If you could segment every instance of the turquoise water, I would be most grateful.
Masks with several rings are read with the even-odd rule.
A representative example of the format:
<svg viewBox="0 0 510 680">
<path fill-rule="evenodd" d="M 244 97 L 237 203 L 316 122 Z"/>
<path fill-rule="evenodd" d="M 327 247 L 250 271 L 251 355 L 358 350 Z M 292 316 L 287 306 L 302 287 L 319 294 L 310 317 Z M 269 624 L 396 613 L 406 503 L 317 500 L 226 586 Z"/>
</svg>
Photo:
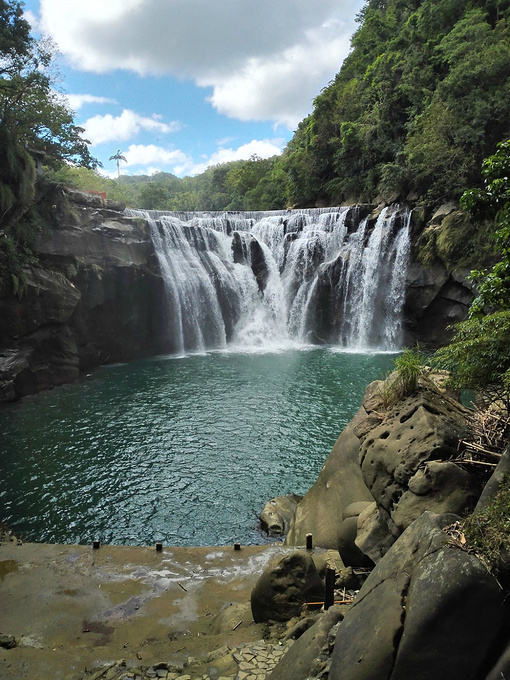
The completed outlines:
<svg viewBox="0 0 510 680">
<path fill-rule="evenodd" d="M 80 383 L 46 392 L 0 410 L 0 519 L 26 540 L 65 543 L 88 543 L 97 537 L 104 543 L 150 545 L 159 539 L 167 545 L 223 545 L 238 541 L 244 544 L 265 542 L 256 519 L 267 499 L 290 492 L 305 493 L 315 480 L 338 435 L 357 410 L 367 383 L 384 375 L 394 362 L 391 355 L 351 354 L 316 348 L 267 353 L 212 353 L 183 357 L 164 357 L 102 368 Z"/>
</svg>

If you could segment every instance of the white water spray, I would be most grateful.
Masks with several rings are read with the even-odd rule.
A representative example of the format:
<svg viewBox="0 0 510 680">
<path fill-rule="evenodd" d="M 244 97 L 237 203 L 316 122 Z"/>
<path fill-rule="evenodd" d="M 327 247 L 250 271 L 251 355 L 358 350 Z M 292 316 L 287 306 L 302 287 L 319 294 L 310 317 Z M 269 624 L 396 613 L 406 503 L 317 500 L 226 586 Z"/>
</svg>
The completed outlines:
<svg viewBox="0 0 510 680">
<path fill-rule="evenodd" d="M 301 210 L 243 213 L 175 213 L 128 211 L 132 215 L 143 216 L 148 220 L 167 295 L 166 338 L 169 350 L 181 353 L 234 346 L 253 347 L 325 342 L 360 351 L 398 349 L 402 340 L 402 314 L 409 247 L 410 215 L 384 208 L 372 228 L 367 218 L 358 220 L 356 209 L 342 208 Z"/>
</svg>

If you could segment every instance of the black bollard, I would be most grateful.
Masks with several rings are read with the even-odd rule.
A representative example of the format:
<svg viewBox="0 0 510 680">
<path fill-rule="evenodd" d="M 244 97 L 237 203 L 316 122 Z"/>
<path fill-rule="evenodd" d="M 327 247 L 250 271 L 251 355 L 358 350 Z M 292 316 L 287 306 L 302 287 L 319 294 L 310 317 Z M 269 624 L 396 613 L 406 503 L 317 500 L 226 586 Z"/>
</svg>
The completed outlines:
<svg viewBox="0 0 510 680">
<path fill-rule="evenodd" d="M 100 547 L 100 541 L 98 540 L 94 540 L 92 545 L 93 549 L 99 549 Z"/>
<path fill-rule="evenodd" d="M 156 542 L 155 547 L 157 552 L 162 552 L 163 548 L 163 546 L 162 542 Z"/>
<path fill-rule="evenodd" d="M 334 603 L 334 589 L 336 577 L 336 573 L 335 569 L 328 567 L 326 571 L 325 587 L 324 606 L 324 610 L 327 611 Z"/>
<path fill-rule="evenodd" d="M 235 543 L 234 546 L 234 550 L 238 551 L 241 550 L 241 544 L 239 543 Z"/>
<path fill-rule="evenodd" d="M 313 546 L 313 537 L 311 533 L 307 533 L 306 536 L 306 549 L 308 550 L 312 550 Z"/>
</svg>

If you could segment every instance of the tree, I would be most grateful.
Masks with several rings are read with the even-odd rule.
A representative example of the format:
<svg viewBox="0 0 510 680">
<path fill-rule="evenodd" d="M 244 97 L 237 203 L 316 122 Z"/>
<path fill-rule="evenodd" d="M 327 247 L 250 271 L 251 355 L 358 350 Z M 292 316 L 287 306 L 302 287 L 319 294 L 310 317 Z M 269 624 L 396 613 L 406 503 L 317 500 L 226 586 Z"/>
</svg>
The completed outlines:
<svg viewBox="0 0 510 680">
<path fill-rule="evenodd" d="M 510 309 L 510 139 L 498 144 L 498 149 L 496 153 L 484 160 L 482 170 L 485 185 L 480 189 L 474 189 L 466 191 L 461 200 L 462 206 L 478 215 L 491 216 L 495 218 L 496 229 L 495 236 L 495 248 L 502 259 L 495 264 L 490 270 L 476 270 L 471 273 L 471 280 L 477 285 L 478 293 L 470 308 L 470 316 L 481 315 L 487 309 Z"/>
<path fill-rule="evenodd" d="M 501 310 L 489 315 L 471 318 L 456 325 L 454 337 L 450 343 L 436 352 L 434 361 L 441 368 L 450 371 L 450 383 L 455 387 L 462 389 L 469 389 L 477 392 L 480 399 L 486 405 L 496 402 L 503 404 L 510 413 L 510 310 Z"/>
<path fill-rule="evenodd" d="M 431 200 L 459 198 L 466 188 L 479 182 L 482 159 L 494 149 L 496 142 L 510 134 L 510 0 L 366 0 L 358 16 L 359 26 L 352 40 L 352 49 L 335 78 L 315 99 L 313 112 L 298 127 L 283 156 L 288 182 L 286 188 L 288 203 L 300 206 L 374 200 L 395 201 L 413 195 Z"/>
<path fill-rule="evenodd" d="M 510 139 L 499 144 L 496 153 L 484 160 L 482 171 L 484 182 L 483 188 L 468 190 L 462 197 L 462 205 L 478 215 L 494 215 L 496 224 L 495 245 L 501 259 L 489 270 L 471 272 L 471 279 L 478 284 L 478 294 L 470 308 L 469 319 L 457 325 L 451 342 L 436 353 L 436 362 L 451 372 L 451 382 L 458 387 L 476 390 L 489 402 L 500 402 L 510 413 Z"/>
<path fill-rule="evenodd" d="M 116 162 L 118 173 L 118 177 L 120 177 L 120 161 L 123 161 L 127 163 L 127 159 L 122 155 L 120 149 L 118 149 L 116 153 L 114 155 L 110 156 L 109 160 L 115 160 Z"/>
<path fill-rule="evenodd" d="M 138 196 L 138 207 L 143 209 L 152 210 L 162 210 L 166 209 L 169 201 L 169 195 L 163 184 L 152 182 L 148 182 L 150 183 L 144 184 Z"/>
<path fill-rule="evenodd" d="M 88 149 L 88 142 L 81 137 L 82 129 L 74 123 L 74 118 L 62 95 L 58 94 L 53 86 L 52 65 L 54 58 L 54 49 L 51 43 L 44 39 L 37 40 L 30 35 L 30 26 L 23 16 L 23 4 L 15 0 L 0 0 L 0 230 L 3 236 L 0 242 L 0 279 L 10 274 L 17 279 L 23 260 L 22 254 L 33 227 L 19 222 L 34 205 L 37 179 L 36 162 L 55 168 L 64 162 L 89 167 L 97 167 L 98 161 L 91 156 Z"/>
<path fill-rule="evenodd" d="M 20 60 L 26 58 L 31 45 L 30 26 L 22 17 L 23 13 L 22 6 L 18 3 L 9 2 L 5 0 L 0 0 L 0 40 L 2 59 L 0 66 L 0 75 L 5 76 L 7 75 L 14 76 L 19 67 Z"/>
</svg>

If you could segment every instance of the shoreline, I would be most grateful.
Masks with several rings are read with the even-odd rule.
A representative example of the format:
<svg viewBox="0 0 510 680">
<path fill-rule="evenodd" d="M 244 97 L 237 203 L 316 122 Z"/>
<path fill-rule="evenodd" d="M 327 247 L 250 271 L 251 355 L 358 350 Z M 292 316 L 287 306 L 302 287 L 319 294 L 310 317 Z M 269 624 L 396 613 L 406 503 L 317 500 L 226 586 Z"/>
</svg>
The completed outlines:
<svg viewBox="0 0 510 680">
<path fill-rule="evenodd" d="M 108 666 L 124 658 L 127 668 L 162 663 L 189 666 L 189 656 L 196 661 L 192 677 L 200 677 L 207 672 L 207 658 L 216 650 L 227 647 L 226 652 L 240 646 L 259 641 L 267 635 L 267 625 L 253 623 L 250 605 L 250 592 L 269 560 L 297 549 L 279 544 L 243 547 L 236 551 L 232 546 L 212 547 L 164 547 L 160 553 L 154 548 L 134 546 L 103 546 L 95 550 L 91 546 L 21 543 L 15 539 L 0 543 L 0 634 L 15 636 L 17 646 L 12 649 L 0 648 L 0 675 L 5 680 L 29 678 L 59 678 L 65 680 L 83 677 L 93 669 Z M 236 663 L 231 666 L 219 675 L 236 677 Z"/>
</svg>

